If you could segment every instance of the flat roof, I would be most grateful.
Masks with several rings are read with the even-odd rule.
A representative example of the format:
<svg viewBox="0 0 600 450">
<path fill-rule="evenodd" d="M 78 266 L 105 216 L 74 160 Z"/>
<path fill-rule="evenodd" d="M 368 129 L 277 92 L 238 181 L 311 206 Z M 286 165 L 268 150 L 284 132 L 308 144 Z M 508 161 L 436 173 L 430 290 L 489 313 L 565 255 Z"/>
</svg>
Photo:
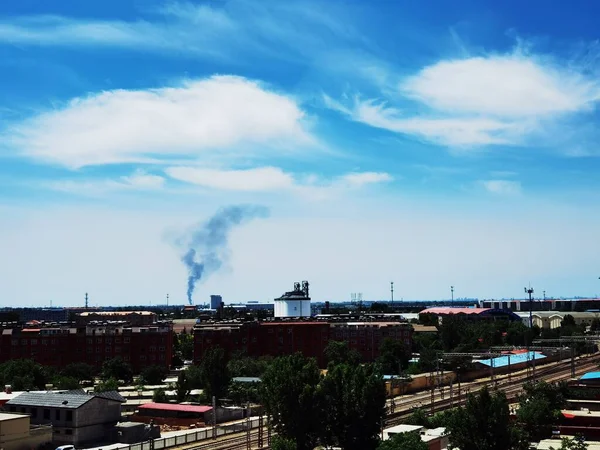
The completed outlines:
<svg viewBox="0 0 600 450">
<path fill-rule="evenodd" d="M 459 307 L 455 308 L 453 307 L 436 307 L 432 308 L 428 308 L 420 312 L 420 314 L 481 314 L 487 311 L 493 310 L 490 308 L 479 308 Z"/>
<path fill-rule="evenodd" d="M 474 361 L 490 367 L 492 366 L 496 368 L 508 366 L 509 364 L 509 358 L 511 365 L 519 364 L 525 362 L 535 360 L 540 360 L 546 358 L 546 356 L 542 354 L 535 352 L 531 351 L 529 352 L 514 354 L 488 359 Z"/>
<path fill-rule="evenodd" d="M 29 417 L 28 415 L 24 414 L 18 414 L 4 413 L 0 413 L 0 421 L 6 421 L 24 418 Z"/>
<path fill-rule="evenodd" d="M 209 406 L 191 405 L 174 404 L 166 403 L 155 403 L 151 402 L 139 406 L 139 409 L 148 410 L 176 411 L 183 412 L 204 413 L 213 409 Z"/>
<path fill-rule="evenodd" d="M 424 428 L 423 426 L 415 425 L 400 424 L 389 428 L 383 429 L 384 433 L 401 433 L 418 431 Z"/>
<path fill-rule="evenodd" d="M 588 372 L 581 376 L 580 379 L 581 380 L 587 380 L 596 379 L 600 379 L 600 372 L 596 372 Z"/>
</svg>

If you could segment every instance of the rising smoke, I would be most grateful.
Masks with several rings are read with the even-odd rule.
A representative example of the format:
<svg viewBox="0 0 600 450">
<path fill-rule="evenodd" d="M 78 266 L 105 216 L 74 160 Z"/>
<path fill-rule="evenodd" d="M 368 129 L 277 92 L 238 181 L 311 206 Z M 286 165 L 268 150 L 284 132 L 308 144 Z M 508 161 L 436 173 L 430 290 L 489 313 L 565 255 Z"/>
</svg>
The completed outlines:
<svg viewBox="0 0 600 450">
<path fill-rule="evenodd" d="M 215 215 L 206 222 L 198 225 L 179 242 L 185 242 L 185 252 L 181 259 L 188 269 L 187 296 L 189 304 L 192 304 L 192 296 L 198 282 L 220 269 L 227 261 L 230 252 L 228 246 L 229 235 L 233 227 L 244 224 L 255 218 L 268 217 L 269 211 L 266 207 L 253 205 L 239 205 L 222 208 Z"/>
</svg>

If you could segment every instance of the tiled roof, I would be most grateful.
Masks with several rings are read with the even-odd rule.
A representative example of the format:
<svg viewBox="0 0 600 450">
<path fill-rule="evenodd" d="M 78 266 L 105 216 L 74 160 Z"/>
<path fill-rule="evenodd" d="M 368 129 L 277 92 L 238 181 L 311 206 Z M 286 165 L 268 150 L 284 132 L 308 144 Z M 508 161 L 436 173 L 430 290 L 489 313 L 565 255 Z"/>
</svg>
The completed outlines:
<svg viewBox="0 0 600 450">
<path fill-rule="evenodd" d="M 49 407 L 58 407 L 72 409 L 76 409 L 89 401 L 95 397 L 102 398 L 113 401 L 117 401 L 123 403 L 127 400 L 115 391 L 109 391 L 101 393 L 94 393 L 88 394 L 82 389 L 73 390 L 64 392 L 25 392 L 9 400 L 6 404 L 9 405 L 26 406 Z"/>
<path fill-rule="evenodd" d="M 9 405 L 47 407 L 59 407 L 69 409 L 77 409 L 89 401 L 94 397 L 90 395 L 72 394 L 64 394 L 48 392 L 25 392 L 13 399 L 9 400 L 6 404 Z"/>
</svg>

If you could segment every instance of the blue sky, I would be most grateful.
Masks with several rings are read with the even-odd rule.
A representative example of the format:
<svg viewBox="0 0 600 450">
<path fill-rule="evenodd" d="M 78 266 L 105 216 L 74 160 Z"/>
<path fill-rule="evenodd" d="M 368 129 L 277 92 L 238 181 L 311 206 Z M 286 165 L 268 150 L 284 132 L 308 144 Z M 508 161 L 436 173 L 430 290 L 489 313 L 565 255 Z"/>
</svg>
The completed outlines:
<svg viewBox="0 0 600 450">
<path fill-rule="evenodd" d="M 0 3 L 0 249 L 1 304 L 78 304 L 87 290 L 97 304 L 158 303 L 166 296 L 184 302 L 186 271 L 164 234 L 207 220 L 219 207 L 243 202 L 268 206 L 271 216 L 235 230 L 231 240 L 229 263 L 197 288 L 195 300 L 202 303 L 212 293 L 222 293 L 226 301 L 266 300 L 277 296 L 297 279 L 310 279 L 316 300 L 343 300 L 358 291 L 367 299 L 388 298 L 389 281 L 395 281 L 397 297 L 431 299 L 448 297 L 451 284 L 459 297 L 519 297 L 528 282 L 549 296 L 590 295 L 600 292 L 596 230 L 600 159 L 597 104 L 600 98 L 600 47 L 595 19 L 599 5 L 581 1 L 562 6 L 545 2 L 427 1 L 224 1 L 186 2 L 145 0 L 100 2 L 24 0 Z"/>
</svg>

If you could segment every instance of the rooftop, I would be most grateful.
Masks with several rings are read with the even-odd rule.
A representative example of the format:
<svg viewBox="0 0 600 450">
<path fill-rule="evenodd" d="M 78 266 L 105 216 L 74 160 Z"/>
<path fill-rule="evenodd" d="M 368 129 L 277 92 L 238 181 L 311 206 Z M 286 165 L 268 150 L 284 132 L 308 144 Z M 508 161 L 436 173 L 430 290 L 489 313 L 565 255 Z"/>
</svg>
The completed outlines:
<svg viewBox="0 0 600 450">
<path fill-rule="evenodd" d="M 139 409 L 144 410 L 176 411 L 183 412 L 204 413 L 209 411 L 213 408 L 209 406 L 189 405 L 176 404 L 164 403 L 155 403 L 151 402 L 139 406 Z"/>
<path fill-rule="evenodd" d="M 600 379 L 600 372 L 588 372 L 586 373 L 580 377 L 580 380 L 585 380 Z"/>
<path fill-rule="evenodd" d="M 481 364 L 491 367 L 498 368 L 508 366 L 509 364 L 513 365 L 523 363 L 528 361 L 539 360 L 546 358 L 543 354 L 531 351 L 527 352 L 526 352 L 487 359 L 475 361 Z"/>
<path fill-rule="evenodd" d="M 82 390 L 64 392 L 54 392 L 50 391 L 42 392 L 25 392 L 9 400 L 6 405 L 28 406 L 49 407 L 58 407 L 68 409 L 77 409 L 94 398 L 94 397 L 103 398 L 110 401 L 124 402 L 126 400 L 116 392 L 106 392 L 98 394 L 89 394 Z"/>
<path fill-rule="evenodd" d="M 436 307 L 432 308 L 429 308 L 421 311 L 420 314 L 481 314 L 491 310 L 491 308 L 466 308 L 462 307 L 458 308 L 450 307 Z"/>
<path fill-rule="evenodd" d="M 28 415 L 24 414 L 4 413 L 0 413 L 0 422 L 1 422 L 18 419 L 26 417 L 30 417 Z"/>
</svg>

